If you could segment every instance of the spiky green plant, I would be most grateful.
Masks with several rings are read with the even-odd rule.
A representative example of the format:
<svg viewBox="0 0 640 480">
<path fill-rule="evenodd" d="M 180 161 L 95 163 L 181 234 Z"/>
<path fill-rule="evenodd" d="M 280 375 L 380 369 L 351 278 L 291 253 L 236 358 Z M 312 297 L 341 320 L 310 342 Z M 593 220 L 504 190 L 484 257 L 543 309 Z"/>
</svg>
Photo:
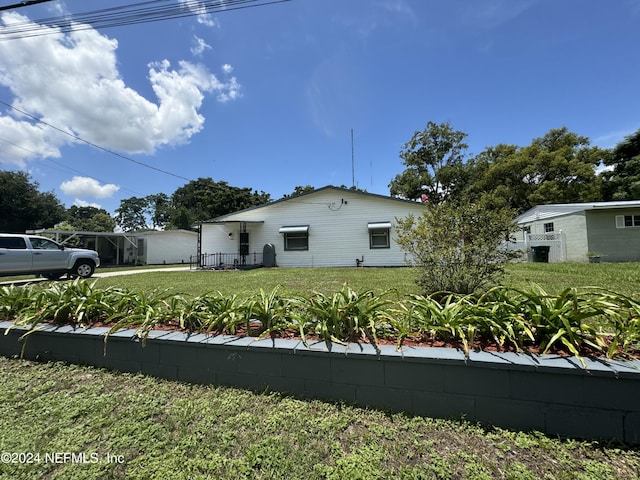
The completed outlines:
<svg viewBox="0 0 640 480">
<path fill-rule="evenodd" d="M 276 286 L 269 293 L 260 288 L 259 294 L 250 299 L 246 304 L 246 311 L 247 333 L 252 336 L 253 332 L 250 323 L 253 319 L 259 321 L 261 325 L 258 336 L 263 337 L 272 333 L 289 328 L 293 324 L 292 319 L 292 303 L 290 299 L 280 294 L 280 286 Z"/>
<path fill-rule="evenodd" d="M 302 298 L 298 304 L 301 314 L 301 320 L 306 326 L 308 332 L 317 335 L 324 340 L 328 346 L 330 342 L 343 343 L 350 341 L 369 340 L 372 344 L 377 346 L 377 330 L 388 326 L 391 319 L 391 312 L 386 308 L 391 302 L 385 298 L 388 292 L 378 295 L 370 290 L 358 292 L 345 285 L 340 291 L 330 295 L 317 292 L 311 296 Z"/>
</svg>

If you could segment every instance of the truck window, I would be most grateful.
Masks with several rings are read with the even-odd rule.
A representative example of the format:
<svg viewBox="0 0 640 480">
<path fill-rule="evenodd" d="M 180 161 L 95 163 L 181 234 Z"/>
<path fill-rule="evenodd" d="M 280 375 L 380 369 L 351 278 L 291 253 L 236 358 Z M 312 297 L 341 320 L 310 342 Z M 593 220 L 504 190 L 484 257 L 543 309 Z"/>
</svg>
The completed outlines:
<svg viewBox="0 0 640 480">
<path fill-rule="evenodd" d="M 30 241 L 34 249 L 53 250 L 59 250 L 59 245 L 56 243 L 47 239 L 38 238 L 34 238 L 30 237 Z"/>
<path fill-rule="evenodd" d="M 24 238 L 18 237 L 0 237 L 0 248 L 13 249 L 26 249 L 26 243 Z"/>
</svg>

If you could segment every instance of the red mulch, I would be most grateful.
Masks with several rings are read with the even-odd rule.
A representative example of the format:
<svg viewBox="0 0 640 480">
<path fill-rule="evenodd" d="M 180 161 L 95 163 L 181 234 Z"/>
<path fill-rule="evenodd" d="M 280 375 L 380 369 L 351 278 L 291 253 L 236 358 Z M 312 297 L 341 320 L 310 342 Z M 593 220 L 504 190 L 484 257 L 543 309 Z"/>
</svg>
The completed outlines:
<svg viewBox="0 0 640 480">
<path fill-rule="evenodd" d="M 415 335 L 403 339 L 401 346 L 412 347 L 453 348 L 464 351 L 464 344 L 459 341 L 444 341 L 427 336 L 419 336 Z M 474 341 L 471 350 L 476 351 L 503 352 L 518 352 L 514 345 L 507 344 L 500 346 L 494 339 L 480 338 Z M 271 334 L 269 338 L 279 338 L 297 340 L 301 340 L 299 332 L 293 329 L 289 329 Z M 580 356 L 587 358 L 600 358 L 605 356 L 603 353 L 584 345 L 579 351 Z M 558 343 L 550 348 L 546 353 L 566 357 L 574 356 L 571 352 Z M 178 324 L 169 323 L 154 326 L 153 330 L 174 331 L 187 331 L 180 328 Z M 538 345 L 531 343 L 524 346 L 524 353 L 540 355 L 541 351 Z M 398 341 L 396 337 L 377 338 L 378 345 L 391 345 L 396 346 Z M 249 335 L 257 338 L 262 332 L 260 323 L 256 322 L 252 326 Z M 246 325 L 241 324 L 236 327 L 235 336 L 242 337 L 247 336 Z M 636 359 L 640 359 L 640 351 L 635 351 L 624 357 L 620 350 L 616 356 Z M 114 325 L 101 322 L 94 322 L 86 326 L 95 327 L 111 327 Z M 309 343 L 323 340 L 317 336 L 307 335 L 306 339 Z M 354 339 L 349 340 L 355 343 L 371 343 L 368 339 Z M 219 334 L 230 332 L 211 332 L 212 336 Z"/>
</svg>

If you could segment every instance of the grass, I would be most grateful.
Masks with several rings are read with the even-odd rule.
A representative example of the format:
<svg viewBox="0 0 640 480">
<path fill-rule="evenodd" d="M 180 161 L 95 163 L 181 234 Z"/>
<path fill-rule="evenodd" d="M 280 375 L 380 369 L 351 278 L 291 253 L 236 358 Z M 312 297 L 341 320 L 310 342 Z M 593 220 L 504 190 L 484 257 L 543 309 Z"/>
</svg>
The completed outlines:
<svg viewBox="0 0 640 480">
<path fill-rule="evenodd" d="M 463 421 L 448 421 L 380 412 L 345 405 L 221 387 L 192 385 L 57 363 L 44 364 L 0 358 L 0 402 L 4 409 L 0 421 L 1 451 L 39 453 L 42 461 L 29 464 L 0 463 L 0 479 L 136 479 L 159 478 L 186 479 L 456 479 L 569 480 L 637 479 L 640 471 L 640 451 L 619 446 L 557 439 L 538 434 L 485 428 Z M 99 463 L 44 462 L 46 452 L 85 453 L 87 459 L 96 454 Z M 106 455 L 121 456 L 122 463 L 105 461 Z"/>
<path fill-rule="evenodd" d="M 224 294 L 236 294 L 246 298 L 256 293 L 262 288 L 268 291 L 279 285 L 287 292 L 295 294 L 307 294 L 312 291 L 331 294 L 339 290 L 345 283 L 355 290 L 372 290 L 377 294 L 392 288 L 402 294 L 416 294 L 421 292 L 415 282 L 415 273 L 412 268 L 343 268 L 289 268 L 259 269 L 247 271 L 209 271 L 153 272 L 142 275 L 135 275 L 98 279 L 97 287 L 119 286 L 138 291 L 165 290 L 169 292 L 196 295 L 218 291 Z M 517 263 L 508 265 L 507 272 L 503 283 L 508 286 L 526 288 L 535 283 L 551 294 L 558 294 L 568 287 L 598 286 L 623 294 L 636 297 L 640 296 L 640 263 L 602 263 L 598 264 L 580 263 L 547 264 L 539 263 Z"/>
<path fill-rule="evenodd" d="M 510 286 L 525 287 L 533 283 L 537 283 L 550 293 L 556 294 L 568 287 L 584 287 L 597 286 L 636 298 L 640 296 L 640 263 L 634 262 L 627 263 L 601 263 L 597 264 L 581 263 L 522 263 L 508 265 L 506 278 L 503 283 Z"/>
<path fill-rule="evenodd" d="M 142 275 L 119 276 L 97 279 L 97 287 L 119 286 L 135 291 L 165 290 L 177 294 L 199 295 L 211 292 L 220 292 L 226 295 L 236 294 L 242 297 L 247 298 L 259 292 L 261 288 L 269 292 L 279 285 L 284 292 L 295 294 L 306 294 L 313 291 L 318 291 L 325 294 L 331 294 L 341 289 L 342 285 L 346 283 L 356 290 L 374 290 L 377 294 L 392 287 L 401 292 L 419 292 L 418 286 L 414 282 L 414 276 L 411 268 L 344 268 L 290 268 L 258 269 L 246 271 L 200 271 L 152 272 Z"/>
<path fill-rule="evenodd" d="M 99 463 L 39 462 L 28 464 L 0 463 L 0 479 L 125 479 L 167 478 L 184 479 L 450 479 L 496 479 L 599 480 L 640 478 L 640 449 L 548 437 L 541 434 L 482 427 L 459 420 L 438 420 L 357 408 L 352 406 L 214 386 L 198 386 L 83 367 L 0 358 L 0 402 L 4 409 L 0 421 L 0 441 L 3 452 L 60 452 L 98 454 Z M 373 290 L 377 294 L 394 287 L 401 295 L 418 293 L 411 268 L 321 268 L 317 269 L 263 269 L 244 272 L 165 272 L 97 279 L 97 287 L 120 286 L 135 291 L 165 290 L 194 296 L 215 291 L 247 298 L 261 290 L 270 291 L 277 286 L 295 295 L 318 291 L 331 296 L 345 284 L 356 290 Z M 510 264 L 504 284 L 521 287 L 536 283 L 555 295 L 568 286 L 599 286 L 637 297 L 640 280 L 640 264 Z M 122 456 L 123 463 L 105 461 L 105 455 Z"/>
</svg>

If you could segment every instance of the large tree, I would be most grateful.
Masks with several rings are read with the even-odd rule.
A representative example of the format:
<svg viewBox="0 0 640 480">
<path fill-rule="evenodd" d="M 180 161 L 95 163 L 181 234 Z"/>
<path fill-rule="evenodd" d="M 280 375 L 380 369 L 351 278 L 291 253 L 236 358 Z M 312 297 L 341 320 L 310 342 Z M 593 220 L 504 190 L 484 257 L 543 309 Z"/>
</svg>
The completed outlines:
<svg viewBox="0 0 640 480">
<path fill-rule="evenodd" d="M 391 195 L 411 199 L 417 199 L 426 195 L 432 204 L 437 204 L 465 188 L 466 180 L 466 171 L 464 163 L 465 151 L 468 147 L 464 140 L 467 134 L 463 132 L 454 130 L 448 122 L 439 124 L 429 121 L 424 130 L 415 132 L 410 141 L 406 143 L 400 153 L 403 163 L 407 168 L 393 179 L 389 185 Z"/>
<path fill-rule="evenodd" d="M 171 225 L 177 226 L 176 216 L 180 216 L 180 223 L 185 224 L 185 214 L 189 224 L 206 220 L 232 212 L 266 203 L 270 200 L 270 196 L 263 192 L 254 191 L 250 188 L 234 187 L 223 181 L 217 182 L 210 178 L 200 178 L 186 184 L 175 191 L 171 198 L 174 211 L 171 217 Z"/>
<path fill-rule="evenodd" d="M 542 137 L 534 139 L 530 145 L 522 148 L 511 145 L 500 145 L 488 148 L 468 164 L 470 182 L 467 188 L 474 198 L 485 196 L 491 196 L 495 204 L 513 208 L 518 212 L 522 212 L 536 205 L 543 204 L 597 201 L 602 198 L 601 180 L 596 173 L 596 169 L 602 160 L 607 157 L 607 152 L 597 147 L 590 146 L 590 139 L 574 134 L 565 127 L 558 129 L 552 129 Z"/>
<path fill-rule="evenodd" d="M 122 200 L 120 206 L 117 210 L 117 221 L 123 230 L 128 231 L 147 229 L 151 226 L 155 228 L 176 229 L 190 229 L 195 223 L 246 208 L 263 204 L 270 200 L 270 196 L 263 192 L 254 191 L 250 188 L 243 188 L 231 186 L 225 181 L 215 182 L 210 178 L 201 178 L 191 181 L 176 190 L 171 197 L 163 193 L 154 194 L 143 197 L 133 197 Z"/>
<path fill-rule="evenodd" d="M 171 199 L 166 193 L 151 194 L 144 198 L 147 200 L 147 209 L 152 225 L 156 228 L 164 228 L 170 221 L 173 208 Z"/>
<path fill-rule="evenodd" d="M 118 224 L 123 230 L 128 232 L 132 231 L 141 230 L 148 228 L 146 215 L 148 210 L 149 203 L 146 197 L 132 197 L 130 198 L 121 200 L 119 208 L 116 211 L 116 219 Z"/>
<path fill-rule="evenodd" d="M 0 232 L 15 233 L 23 233 L 27 230 L 52 227 L 64 219 L 65 215 L 65 209 L 53 192 L 40 192 L 38 182 L 32 181 L 29 174 L 23 172 L 7 171 L 0 171 Z"/>
<path fill-rule="evenodd" d="M 67 210 L 67 224 L 75 230 L 82 231 L 105 232 L 113 232 L 116 226 L 116 221 L 106 210 L 90 206 L 79 207 L 74 205 Z"/>
<path fill-rule="evenodd" d="M 611 150 L 611 155 L 603 162 L 614 169 L 603 172 L 604 186 L 604 194 L 606 200 L 640 200 L 640 130 L 626 137 Z"/>
</svg>

